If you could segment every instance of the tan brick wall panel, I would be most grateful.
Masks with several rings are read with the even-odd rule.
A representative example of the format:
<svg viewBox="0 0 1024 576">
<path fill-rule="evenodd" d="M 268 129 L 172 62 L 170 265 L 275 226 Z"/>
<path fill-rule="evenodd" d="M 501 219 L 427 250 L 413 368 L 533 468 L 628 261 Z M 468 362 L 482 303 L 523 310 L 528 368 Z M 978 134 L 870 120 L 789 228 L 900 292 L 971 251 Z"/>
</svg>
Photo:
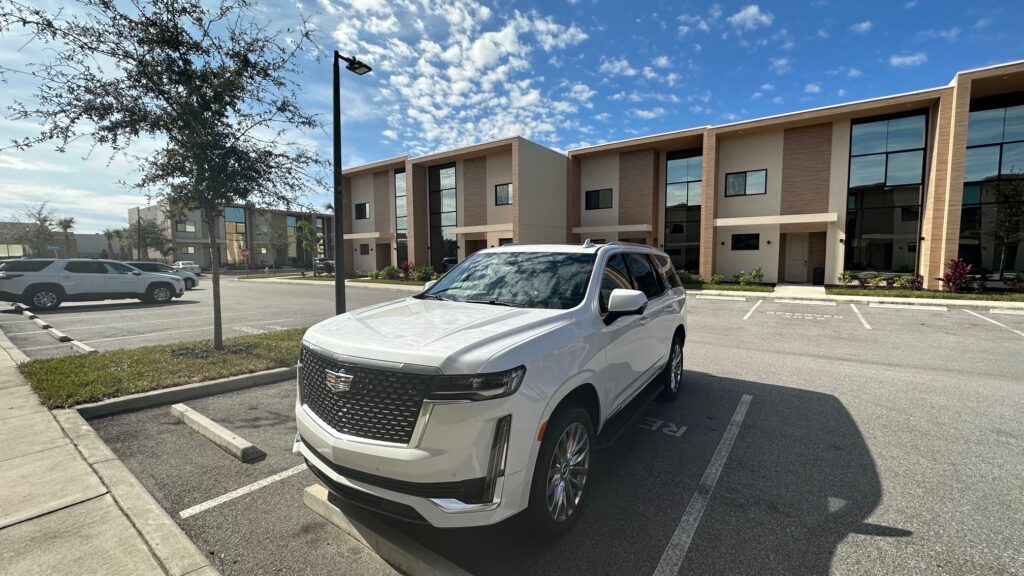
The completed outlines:
<svg viewBox="0 0 1024 576">
<path fill-rule="evenodd" d="M 572 233 L 572 228 L 581 226 L 581 162 L 579 158 L 570 158 L 569 162 L 567 178 L 568 182 L 567 187 L 567 242 L 574 244 L 582 242 L 579 234 Z"/>
<path fill-rule="evenodd" d="M 487 189 L 487 160 L 486 156 L 467 159 L 463 161 L 463 181 L 464 185 L 463 220 L 461 225 L 467 226 L 487 225 L 487 201 L 493 201 Z"/>
<path fill-rule="evenodd" d="M 784 130 L 783 169 L 782 174 L 781 215 L 804 214 L 817 214 L 827 212 L 831 165 L 832 122 Z"/>
<path fill-rule="evenodd" d="M 390 220 L 390 187 L 391 171 L 374 172 L 373 179 L 373 214 L 375 227 L 376 231 L 385 234 L 390 234 L 391 229 Z"/>
<path fill-rule="evenodd" d="M 700 276 L 709 281 L 714 272 L 714 256 L 716 247 L 717 235 L 713 223 L 717 213 L 716 185 L 717 163 L 717 136 L 712 132 L 705 132 L 703 148 L 701 228 L 700 237 L 700 261 L 699 268 Z"/>
<path fill-rule="evenodd" d="M 622 225 L 639 224 L 650 224 L 656 221 L 657 171 L 658 151 L 651 149 L 622 153 L 619 158 L 618 224 Z M 641 241 L 652 245 L 654 233 L 631 232 L 620 234 L 620 238 L 628 237 L 634 241 Z"/>
</svg>

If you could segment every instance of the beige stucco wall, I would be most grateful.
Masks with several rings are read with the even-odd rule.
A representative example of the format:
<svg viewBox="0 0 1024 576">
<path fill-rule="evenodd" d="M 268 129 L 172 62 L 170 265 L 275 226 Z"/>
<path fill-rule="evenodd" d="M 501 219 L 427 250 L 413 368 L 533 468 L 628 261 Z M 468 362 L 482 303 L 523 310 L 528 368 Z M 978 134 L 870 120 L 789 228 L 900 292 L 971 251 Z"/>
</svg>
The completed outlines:
<svg viewBox="0 0 1024 576">
<path fill-rule="evenodd" d="M 607 226 L 618 226 L 619 186 L 619 155 L 616 151 L 603 154 L 585 157 L 581 159 L 580 168 L 580 223 L 580 227 Z M 586 191 L 605 188 L 611 188 L 613 192 L 612 208 L 599 210 L 585 210 Z M 608 240 L 615 240 L 618 236 L 614 233 L 602 233 L 601 236 Z M 593 237 L 593 234 L 583 234 L 582 237 Z"/>
<path fill-rule="evenodd" d="M 838 282 L 838 275 L 842 272 L 844 264 L 846 231 L 846 216 L 850 129 L 850 119 L 841 119 L 833 123 L 831 155 L 831 167 L 828 206 L 828 211 L 838 213 L 838 222 L 829 223 L 826 232 L 825 284 L 834 284 Z"/>
<path fill-rule="evenodd" d="M 718 153 L 718 162 L 716 184 L 716 198 L 718 202 L 717 218 L 779 215 L 781 208 L 781 190 L 783 151 L 783 129 L 774 129 L 746 134 L 720 136 L 717 149 Z M 766 195 L 725 197 L 726 173 L 767 169 Z"/>
<path fill-rule="evenodd" d="M 508 150 L 488 155 L 486 159 L 487 181 L 485 202 L 487 209 L 487 224 L 494 224 L 511 223 L 513 218 L 513 205 L 495 206 L 495 186 L 513 182 L 512 167 L 512 151 Z M 513 199 L 518 192 L 513 188 Z M 507 235 L 511 238 L 511 231 Z"/>
<path fill-rule="evenodd" d="M 754 266 L 760 265 L 763 269 L 763 282 L 774 283 L 778 281 L 779 240 L 780 233 L 778 225 L 767 225 L 765 226 L 750 226 L 720 227 L 717 232 L 718 245 L 716 246 L 715 267 L 715 273 L 728 280 L 734 273 L 743 272 L 749 274 Z M 731 246 L 732 234 L 760 233 L 760 249 L 756 251 L 732 251 Z"/>
<path fill-rule="evenodd" d="M 513 192 L 518 195 L 514 205 L 518 210 L 518 243 L 564 243 L 566 236 L 566 204 L 567 158 L 561 154 L 523 139 L 519 139 L 518 158 L 518 175 L 519 189 Z"/>
<path fill-rule="evenodd" d="M 348 216 L 352 224 L 350 229 L 346 229 L 346 234 L 351 233 L 365 233 L 375 231 L 374 224 L 373 201 L 373 174 L 361 174 L 351 178 L 348 192 L 350 198 L 351 214 Z M 361 203 L 370 203 L 368 219 L 360 220 L 355 220 L 355 205 Z"/>
</svg>

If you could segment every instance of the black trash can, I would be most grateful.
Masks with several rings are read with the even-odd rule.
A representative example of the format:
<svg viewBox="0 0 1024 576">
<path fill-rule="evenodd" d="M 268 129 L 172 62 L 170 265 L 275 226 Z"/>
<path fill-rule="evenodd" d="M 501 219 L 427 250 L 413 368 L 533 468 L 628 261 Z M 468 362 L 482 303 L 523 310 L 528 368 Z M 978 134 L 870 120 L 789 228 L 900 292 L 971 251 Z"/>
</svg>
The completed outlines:
<svg viewBox="0 0 1024 576">
<path fill-rule="evenodd" d="M 823 267 L 815 267 L 813 270 L 813 285 L 824 285 L 824 279 L 825 271 Z"/>
</svg>

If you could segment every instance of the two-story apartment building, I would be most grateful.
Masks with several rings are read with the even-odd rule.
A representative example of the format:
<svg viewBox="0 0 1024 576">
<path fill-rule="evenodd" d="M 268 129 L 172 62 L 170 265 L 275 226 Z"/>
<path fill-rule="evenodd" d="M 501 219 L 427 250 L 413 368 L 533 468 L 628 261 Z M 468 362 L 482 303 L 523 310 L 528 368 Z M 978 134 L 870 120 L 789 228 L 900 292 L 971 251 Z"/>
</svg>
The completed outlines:
<svg viewBox="0 0 1024 576">
<path fill-rule="evenodd" d="M 567 206 L 570 243 L 584 238 L 629 240 L 660 246 L 672 256 L 676 266 L 709 277 L 716 273 L 726 277 L 761 265 L 766 282 L 821 282 L 833 284 L 843 270 L 921 274 L 929 288 L 938 288 L 945 260 L 960 257 L 997 279 L 1006 272 L 1024 273 L 1024 61 L 957 73 L 948 86 L 718 126 L 710 126 L 638 138 L 569 151 Z"/>
</svg>

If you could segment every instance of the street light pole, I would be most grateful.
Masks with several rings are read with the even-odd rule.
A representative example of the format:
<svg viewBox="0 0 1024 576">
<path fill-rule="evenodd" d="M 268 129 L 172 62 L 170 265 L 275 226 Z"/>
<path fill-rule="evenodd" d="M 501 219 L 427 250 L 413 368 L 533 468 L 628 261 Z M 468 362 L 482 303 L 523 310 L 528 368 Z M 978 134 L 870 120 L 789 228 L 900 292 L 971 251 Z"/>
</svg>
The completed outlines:
<svg viewBox="0 0 1024 576">
<path fill-rule="evenodd" d="M 341 121 L 340 98 L 340 61 L 346 61 L 346 69 L 360 75 L 370 72 L 373 68 L 354 58 L 346 57 L 335 51 L 333 61 L 333 129 L 334 133 L 333 154 L 333 163 L 334 173 L 333 177 L 334 237 L 335 269 L 335 290 L 336 314 L 343 314 L 346 310 L 345 279 L 345 253 L 343 249 L 344 224 L 343 219 L 345 215 L 342 199 L 342 181 Z"/>
<path fill-rule="evenodd" d="M 141 207 L 137 207 L 137 231 L 136 231 L 138 239 L 138 252 L 137 256 L 139 260 L 142 260 L 142 241 L 141 218 Z"/>
</svg>

